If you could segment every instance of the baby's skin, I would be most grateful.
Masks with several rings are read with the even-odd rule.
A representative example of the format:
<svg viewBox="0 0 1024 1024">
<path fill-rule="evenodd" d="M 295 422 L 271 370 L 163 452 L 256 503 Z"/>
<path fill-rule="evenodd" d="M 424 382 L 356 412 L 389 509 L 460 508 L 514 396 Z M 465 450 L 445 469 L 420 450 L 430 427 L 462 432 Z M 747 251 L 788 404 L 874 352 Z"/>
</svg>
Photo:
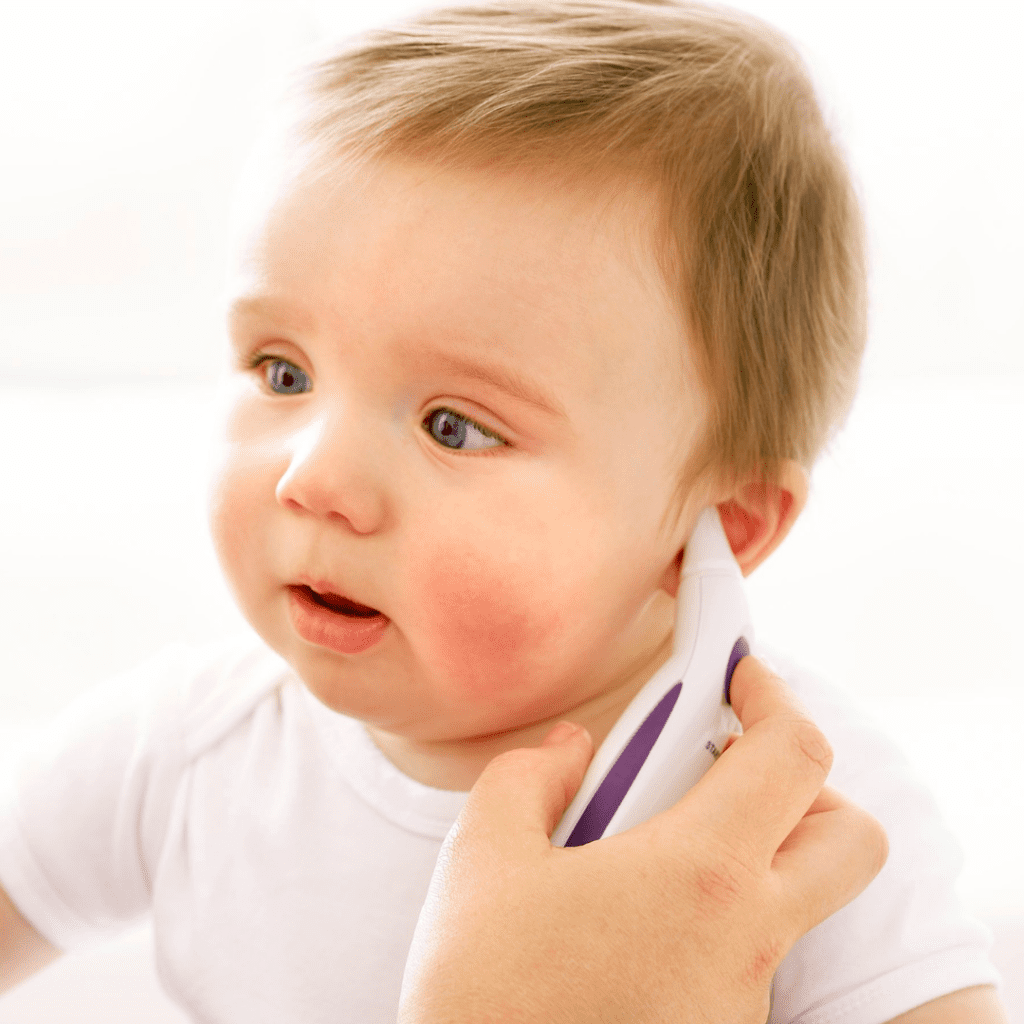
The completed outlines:
<svg viewBox="0 0 1024 1024">
<path fill-rule="evenodd" d="M 243 614 L 325 705 L 362 721 L 378 747 L 404 774 L 434 788 L 468 791 L 496 754 L 540 743 L 557 720 L 570 717 L 599 745 L 630 700 L 670 654 L 679 563 L 686 539 L 704 507 L 716 502 L 739 564 L 747 574 L 781 542 L 806 500 L 806 474 L 790 465 L 787 488 L 746 487 L 734 494 L 692 493 L 679 517 L 667 516 L 678 472 L 707 413 L 679 310 L 658 260 L 658 211 L 644 181 L 594 181 L 546 163 L 515 170 L 445 167 L 409 159 L 389 159 L 358 168 L 283 161 L 255 178 L 236 226 L 229 281 L 230 329 L 235 369 L 225 400 L 224 442 L 212 486 L 211 527 L 221 564 Z M 295 624 L 295 588 L 318 582 L 382 613 L 390 620 L 375 645 L 343 654 L 302 637 Z M 485 379 L 480 366 L 497 368 L 513 386 Z"/>
</svg>

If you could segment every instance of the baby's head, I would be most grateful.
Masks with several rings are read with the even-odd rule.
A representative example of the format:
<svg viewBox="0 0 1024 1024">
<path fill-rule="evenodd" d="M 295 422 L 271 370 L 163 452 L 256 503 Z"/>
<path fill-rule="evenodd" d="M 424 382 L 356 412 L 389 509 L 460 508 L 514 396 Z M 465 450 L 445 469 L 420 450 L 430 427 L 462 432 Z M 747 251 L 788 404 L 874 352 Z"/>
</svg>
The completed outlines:
<svg viewBox="0 0 1024 1024">
<path fill-rule="evenodd" d="M 409 775 L 441 788 L 467 789 L 494 753 L 538 742 L 558 717 L 581 721 L 599 743 L 633 695 L 670 654 L 680 553 L 702 509 L 716 504 L 741 567 L 747 575 L 779 544 L 804 506 L 810 469 L 847 416 L 855 394 L 865 335 L 865 289 L 859 213 L 847 173 L 797 56 L 780 37 L 748 17 L 660 0 L 511 1 L 431 12 L 405 25 L 359 38 L 307 68 L 244 191 L 229 286 L 236 371 L 210 517 L 218 554 L 243 613 L 326 705 L 363 721 L 380 748 Z M 373 645 L 348 654 L 308 607 L 310 589 L 343 594 L 388 616 Z"/>
</svg>

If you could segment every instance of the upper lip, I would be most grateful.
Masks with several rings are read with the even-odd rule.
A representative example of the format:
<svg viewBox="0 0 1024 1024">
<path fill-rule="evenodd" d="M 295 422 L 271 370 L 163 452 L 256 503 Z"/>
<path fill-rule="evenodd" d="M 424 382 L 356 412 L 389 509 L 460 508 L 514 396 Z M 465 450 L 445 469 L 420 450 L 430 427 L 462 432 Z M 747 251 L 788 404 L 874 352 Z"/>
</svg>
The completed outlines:
<svg viewBox="0 0 1024 1024">
<path fill-rule="evenodd" d="M 304 575 L 299 575 L 294 585 L 307 586 L 318 594 L 324 596 L 341 597 L 355 604 L 380 610 L 377 606 L 368 602 L 359 601 L 348 592 L 331 582 L 323 579 Z"/>
</svg>

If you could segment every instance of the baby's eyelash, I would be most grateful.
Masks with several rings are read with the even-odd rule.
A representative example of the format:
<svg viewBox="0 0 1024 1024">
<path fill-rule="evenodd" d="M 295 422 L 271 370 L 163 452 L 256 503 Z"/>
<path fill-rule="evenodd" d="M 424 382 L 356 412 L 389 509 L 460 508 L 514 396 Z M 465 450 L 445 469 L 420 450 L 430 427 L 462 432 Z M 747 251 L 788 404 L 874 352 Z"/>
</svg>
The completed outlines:
<svg viewBox="0 0 1024 1024">
<path fill-rule="evenodd" d="M 280 358 L 263 353 L 257 351 L 247 356 L 239 356 L 236 362 L 236 369 L 242 371 L 251 371 L 255 370 L 264 363 L 273 359 Z"/>
<path fill-rule="evenodd" d="M 262 364 L 266 362 L 279 360 L 284 362 L 288 362 L 281 357 L 275 356 L 257 351 L 244 359 L 243 366 L 245 369 L 254 370 Z"/>
</svg>

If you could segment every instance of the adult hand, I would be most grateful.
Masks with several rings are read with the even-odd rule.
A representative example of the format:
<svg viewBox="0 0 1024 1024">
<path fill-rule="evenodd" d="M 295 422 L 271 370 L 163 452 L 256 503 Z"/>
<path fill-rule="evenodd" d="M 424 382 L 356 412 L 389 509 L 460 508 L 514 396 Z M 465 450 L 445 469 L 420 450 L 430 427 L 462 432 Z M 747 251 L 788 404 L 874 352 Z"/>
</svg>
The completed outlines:
<svg viewBox="0 0 1024 1024">
<path fill-rule="evenodd" d="M 552 732 L 540 747 L 508 751 L 489 762 L 442 847 L 406 964 L 398 1024 L 451 1024 L 493 1022 L 687 1022 L 691 1024 L 763 1024 L 769 1014 L 769 989 L 775 970 L 798 938 L 856 897 L 880 871 L 889 852 L 885 833 L 878 821 L 824 784 L 832 764 L 832 749 L 783 681 L 750 655 L 739 662 L 731 684 L 731 702 L 745 731 L 731 742 L 703 779 L 669 810 L 624 833 L 575 848 L 551 847 L 550 835 L 579 788 L 594 751 L 590 735 L 581 729 L 559 744 Z"/>
</svg>

